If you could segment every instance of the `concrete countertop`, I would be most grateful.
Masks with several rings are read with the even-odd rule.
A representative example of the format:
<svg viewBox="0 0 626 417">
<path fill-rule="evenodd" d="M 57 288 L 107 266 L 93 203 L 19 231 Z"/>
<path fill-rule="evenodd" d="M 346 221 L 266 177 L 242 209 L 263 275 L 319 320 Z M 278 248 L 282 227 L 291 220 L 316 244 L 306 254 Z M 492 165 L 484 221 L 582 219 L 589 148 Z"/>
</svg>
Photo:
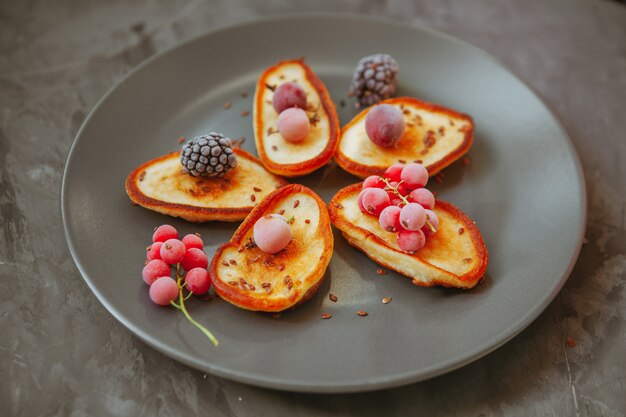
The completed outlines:
<svg viewBox="0 0 626 417">
<path fill-rule="evenodd" d="M 624 416 L 626 412 L 626 302 L 625 298 L 626 242 L 626 5 L 606 0 L 457 1 L 447 0 L 404 1 L 225 1 L 137 0 L 129 1 L 6 1 L 0 3 L 0 359 L 0 408 L 5 416 L 151 415 L 288 416 L 383 415 L 510 416 Z M 134 337 L 103 308 L 82 280 L 66 248 L 60 213 L 60 184 L 66 156 L 78 128 L 100 97 L 135 66 L 150 56 L 210 30 L 265 15 L 297 11 L 327 11 L 331 10 L 389 16 L 398 20 L 439 29 L 477 45 L 501 60 L 540 94 L 561 117 L 582 160 L 589 194 L 589 219 L 586 242 L 571 277 L 553 303 L 520 335 L 488 356 L 449 374 L 397 389 L 354 395 L 306 395 L 259 389 L 204 374 L 170 360 Z"/>
</svg>

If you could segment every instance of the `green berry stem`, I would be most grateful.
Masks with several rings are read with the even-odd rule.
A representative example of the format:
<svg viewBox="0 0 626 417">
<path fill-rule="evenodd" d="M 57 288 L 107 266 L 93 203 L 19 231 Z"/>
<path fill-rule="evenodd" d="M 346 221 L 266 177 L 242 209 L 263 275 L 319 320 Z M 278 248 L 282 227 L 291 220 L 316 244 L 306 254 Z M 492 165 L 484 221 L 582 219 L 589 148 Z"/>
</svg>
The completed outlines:
<svg viewBox="0 0 626 417">
<path fill-rule="evenodd" d="M 191 291 L 186 297 L 183 294 L 183 290 L 182 281 L 183 277 L 180 273 L 180 264 L 177 264 L 176 269 L 176 273 L 177 283 L 179 287 L 179 304 L 177 304 L 173 301 L 170 302 L 170 305 L 182 311 L 186 318 L 195 326 L 209 338 L 216 347 L 220 344 L 219 343 L 215 336 L 207 329 L 199 323 L 193 319 L 187 310 L 185 305 L 185 301 L 192 295 Z"/>
<path fill-rule="evenodd" d="M 384 182 L 386 186 L 385 190 L 389 190 L 391 191 L 400 198 L 405 205 L 409 203 L 409 201 L 398 191 L 397 187 L 392 186 L 387 178 L 381 177 L 382 181 Z M 404 182 L 403 181 L 402 179 L 398 184 L 399 185 Z"/>
<path fill-rule="evenodd" d="M 179 297 L 181 308 L 181 310 L 187 319 L 208 337 L 216 347 L 220 344 L 212 333 L 199 323 L 192 318 L 185 307 L 182 289 L 179 293 Z"/>
</svg>

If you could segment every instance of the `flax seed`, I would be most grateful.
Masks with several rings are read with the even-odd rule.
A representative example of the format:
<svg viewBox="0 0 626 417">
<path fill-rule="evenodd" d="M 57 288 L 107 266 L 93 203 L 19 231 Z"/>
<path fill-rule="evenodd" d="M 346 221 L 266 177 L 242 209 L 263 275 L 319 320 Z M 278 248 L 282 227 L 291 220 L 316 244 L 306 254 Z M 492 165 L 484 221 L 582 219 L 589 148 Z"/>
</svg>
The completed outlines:
<svg viewBox="0 0 626 417">
<path fill-rule="evenodd" d="M 385 304 L 389 304 L 392 300 L 392 298 L 390 297 L 386 297 L 382 299 L 382 303 Z"/>
<path fill-rule="evenodd" d="M 309 219 L 305 219 L 305 223 L 308 224 L 310 224 L 310 220 Z"/>
<path fill-rule="evenodd" d="M 229 281 L 229 284 L 234 286 L 238 284 L 237 283 L 236 281 Z"/>
<path fill-rule="evenodd" d="M 387 275 L 387 273 L 384 269 L 380 268 L 378 269 L 376 270 L 378 271 L 376 271 L 378 275 Z"/>
<path fill-rule="evenodd" d="M 181 144 L 185 142 L 185 138 L 183 137 L 179 137 L 178 139 L 178 143 Z"/>
<path fill-rule="evenodd" d="M 362 317 L 367 316 L 368 314 L 367 312 L 363 310 L 359 310 L 356 314 Z"/>
<path fill-rule="evenodd" d="M 329 299 L 333 302 L 337 302 L 337 298 L 338 299 L 336 295 L 332 293 L 329 293 Z"/>
<path fill-rule="evenodd" d="M 295 200 L 294 205 L 293 203 L 293 208 L 297 208 L 299 206 L 300 202 L 300 200 Z"/>
<path fill-rule="evenodd" d="M 329 319 L 333 316 L 332 315 L 328 313 L 324 313 L 323 315 L 322 313 L 321 319 Z"/>
<path fill-rule="evenodd" d="M 274 145 L 270 148 L 274 151 L 277 151 L 278 150 L 277 146 Z"/>
<path fill-rule="evenodd" d="M 142 171 L 139 176 L 138 178 L 141 183 L 144 180 L 146 173 L 145 171 Z"/>
<path fill-rule="evenodd" d="M 461 226 L 458 230 L 458 234 L 460 235 L 464 233 L 465 229 L 462 227 Z"/>
<path fill-rule="evenodd" d="M 261 192 L 262 190 L 262 189 L 256 186 L 252 188 L 254 189 L 253 190 L 256 192 Z"/>
<path fill-rule="evenodd" d="M 279 271 L 283 271 L 285 268 L 284 264 L 279 264 L 277 268 L 278 268 Z"/>
<path fill-rule="evenodd" d="M 250 197 L 250 199 L 253 203 L 254 202 L 256 201 L 256 197 L 253 193 Z"/>
<path fill-rule="evenodd" d="M 472 258 L 464 258 L 463 261 L 467 263 L 470 263 L 472 260 Z"/>
<path fill-rule="evenodd" d="M 229 263 L 224 260 L 220 263 L 223 265 L 227 267 L 229 266 Z"/>
<path fill-rule="evenodd" d="M 226 102 L 223 107 L 225 108 L 223 109 L 230 109 L 232 107 L 232 103 L 230 102 Z"/>
<path fill-rule="evenodd" d="M 237 263 L 235 259 L 231 259 L 230 258 L 229 263 L 233 265 L 237 265 Z"/>
<path fill-rule="evenodd" d="M 285 212 L 285 210 L 283 209 L 279 210 L 278 213 L 279 215 L 283 215 Z"/>
</svg>

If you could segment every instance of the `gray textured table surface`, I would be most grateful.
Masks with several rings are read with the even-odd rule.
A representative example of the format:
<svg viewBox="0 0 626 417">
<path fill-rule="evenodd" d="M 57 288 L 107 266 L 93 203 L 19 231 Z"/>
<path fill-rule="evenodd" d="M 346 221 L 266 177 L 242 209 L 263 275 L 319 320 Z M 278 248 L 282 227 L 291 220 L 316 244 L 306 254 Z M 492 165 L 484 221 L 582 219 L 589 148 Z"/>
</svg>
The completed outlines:
<svg viewBox="0 0 626 417">
<path fill-rule="evenodd" d="M 242 416 L 265 415 L 316 416 L 354 414 L 362 415 L 565 416 L 620 416 L 626 414 L 626 306 L 624 285 L 626 260 L 626 6 L 607 1 L 387 1 L 216 1 L 210 2 L 169 0 L 131 1 L 4 1 L 0 5 L 0 414 L 13 416 L 152 415 L 197 415 Z M 60 182 L 67 153 L 79 126 L 102 94 L 145 58 L 209 30 L 264 15 L 293 11 L 320 11 L 324 10 L 348 11 L 383 15 L 439 29 L 478 45 L 498 58 L 542 95 L 564 121 L 582 161 L 589 193 L 589 218 L 587 241 L 569 281 L 550 307 L 518 337 L 488 356 L 448 375 L 397 389 L 358 395 L 303 395 L 260 389 L 206 375 L 170 360 L 132 336 L 98 303 L 80 277 L 66 248 L 60 216 Z"/>
</svg>

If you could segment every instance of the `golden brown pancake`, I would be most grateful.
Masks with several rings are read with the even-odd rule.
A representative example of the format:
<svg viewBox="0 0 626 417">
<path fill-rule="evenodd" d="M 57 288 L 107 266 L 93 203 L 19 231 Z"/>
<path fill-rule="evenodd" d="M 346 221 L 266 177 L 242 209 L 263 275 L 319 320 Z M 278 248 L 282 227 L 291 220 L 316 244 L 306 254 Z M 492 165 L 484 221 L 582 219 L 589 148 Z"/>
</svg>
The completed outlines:
<svg viewBox="0 0 626 417">
<path fill-rule="evenodd" d="M 329 216 L 325 204 L 316 193 L 304 186 L 297 184 L 291 184 L 276 190 L 256 206 L 237 230 L 231 240 L 218 249 L 211 263 L 209 270 L 214 287 L 220 297 L 240 308 L 257 311 L 278 312 L 291 308 L 307 300 L 313 296 L 323 280 L 326 269 L 332 255 L 334 243 Z M 253 244 L 253 227 L 257 220 L 266 214 L 280 213 L 288 219 L 293 216 L 291 228 L 293 238 L 286 248 L 274 255 L 266 254 Z"/>
<path fill-rule="evenodd" d="M 416 285 L 427 287 L 437 285 L 468 289 L 474 287 L 484 276 L 488 263 L 488 254 L 481 235 L 475 223 L 459 209 L 450 203 L 437 200 L 434 210 L 439 219 L 439 227 L 436 233 L 428 238 L 424 247 L 413 254 L 402 251 L 397 245 L 395 233 L 385 231 L 380 225 L 376 216 L 362 213 L 358 205 L 357 199 L 362 187 L 362 183 L 357 183 L 342 189 L 334 196 L 329 205 L 329 212 L 332 223 L 338 228 L 349 243 L 360 250 L 377 263 L 411 278 Z"/>
<path fill-rule="evenodd" d="M 257 203 L 277 188 L 288 183 L 282 178 L 266 171 L 258 159 L 240 148 L 232 148 L 238 159 L 238 165 L 220 178 L 210 177 L 195 177 L 183 172 L 178 153 L 171 153 L 146 162 L 130 173 L 126 181 L 126 191 L 132 201 L 141 206 L 168 215 L 194 222 L 201 222 L 213 220 L 236 221 L 244 219 Z"/>
</svg>

